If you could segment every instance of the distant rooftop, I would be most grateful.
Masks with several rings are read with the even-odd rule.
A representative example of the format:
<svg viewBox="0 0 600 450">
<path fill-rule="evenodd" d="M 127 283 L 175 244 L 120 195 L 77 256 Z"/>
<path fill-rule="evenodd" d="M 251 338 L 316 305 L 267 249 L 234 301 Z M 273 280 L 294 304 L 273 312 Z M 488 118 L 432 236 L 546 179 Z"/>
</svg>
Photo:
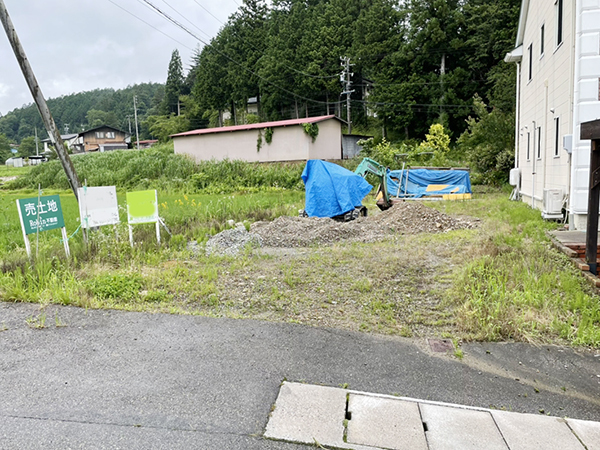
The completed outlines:
<svg viewBox="0 0 600 450">
<path fill-rule="evenodd" d="M 221 127 L 215 128 L 199 129 L 173 135 L 170 137 L 180 137 L 198 135 L 216 133 L 230 132 L 274 127 L 281 127 L 299 125 L 306 123 L 316 123 L 331 119 L 340 120 L 334 115 L 328 115 L 326 116 L 322 116 L 288 120 L 268 122 Z"/>
</svg>

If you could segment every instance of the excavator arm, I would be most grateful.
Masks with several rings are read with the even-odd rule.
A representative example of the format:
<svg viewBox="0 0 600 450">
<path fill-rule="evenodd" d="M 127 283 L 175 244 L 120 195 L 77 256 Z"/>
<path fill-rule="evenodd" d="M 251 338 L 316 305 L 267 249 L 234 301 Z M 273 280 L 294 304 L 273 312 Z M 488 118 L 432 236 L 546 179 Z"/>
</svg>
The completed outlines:
<svg viewBox="0 0 600 450">
<path fill-rule="evenodd" d="M 380 183 L 377 202 L 378 207 L 383 210 L 390 208 L 392 205 L 387 186 L 387 168 L 370 158 L 364 158 L 356 169 L 354 173 L 363 177 L 364 178 L 369 173 L 374 175 L 379 178 Z"/>
</svg>

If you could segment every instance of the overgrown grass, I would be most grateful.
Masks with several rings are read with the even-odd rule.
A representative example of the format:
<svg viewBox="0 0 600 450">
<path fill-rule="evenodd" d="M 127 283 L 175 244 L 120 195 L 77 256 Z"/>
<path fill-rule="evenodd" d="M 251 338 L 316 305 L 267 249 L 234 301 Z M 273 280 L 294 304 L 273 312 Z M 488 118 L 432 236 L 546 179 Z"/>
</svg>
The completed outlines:
<svg viewBox="0 0 600 450">
<path fill-rule="evenodd" d="M 6 177 L 19 176 L 27 173 L 31 170 L 31 166 L 18 167 L 16 168 L 11 166 L 7 166 L 3 164 L 0 164 L 0 177 Z"/>
<path fill-rule="evenodd" d="M 479 340 L 513 340 L 543 342 L 551 341 L 559 337 L 576 345 L 600 346 L 600 303 L 597 290 L 592 288 L 566 257 L 552 248 L 546 232 L 557 227 L 554 223 L 542 221 L 539 211 L 533 210 L 523 203 L 510 202 L 506 198 L 497 195 L 471 203 L 450 203 L 435 205 L 448 212 L 465 213 L 482 217 L 484 222 L 477 241 L 462 256 L 468 260 L 457 273 L 451 293 L 450 302 L 457 307 L 457 321 L 468 338 Z"/>
<path fill-rule="evenodd" d="M 197 164 L 187 156 L 173 154 L 173 143 L 169 143 L 145 150 L 116 151 L 91 154 L 73 155 L 72 160 L 81 182 L 86 181 L 88 186 L 106 186 L 113 185 L 119 188 L 136 189 L 159 188 L 162 192 L 211 193 L 229 193 L 241 191 L 251 191 L 255 192 L 271 188 L 296 189 L 304 189 L 300 177 L 305 163 L 285 163 L 257 164 L 238 161 L 207 161 Z M 69 184 L 59 161 L 52 161 L 32 168 L 30 172 L 9 184 L 10 189 L 35 189 L 40 185 L 45 189 L 69 189 Z"/>
<path fill-rule="evenodd" d="M 79 231 L 71 240 L 72 259 L 65 258 L 58 230 L 31 236 L 34 252 L 37 246 L 40 257 L 31 263 L 25 253 L 14 199 L 36 196 L 36 190 L 0 191 L 0 299 L 94 307 L 255 318 L 320 325 L 406 336 L 446 335 L 461 339 L 568 343 L 600 347 L 600 301 L 597 293 L 563 255 L 552 248 L 545 233 L 558 225 L 541 220 L 540 213 L 521 203 L 507 201 L 508 193 L 483 193 L 466 202 L 433 202 L 429 205 L 452 215 L 464 215 L 481 218 L 479 229 L 396 237 L 382 243 L 360 244 L 341 243 L 325 249 L 316 247 L 272 256 L 251 251 L 237 258 L 209 257 L 202 253 L 202 241 L 228 226 L 227 221 L 244 222 L 271 220 L 281 215 L 295 215 L 303 205 L 304 191 L 287 187 L 299 178 L 298 168 L 285 165 L 258 165 L 229 162 L 185 166 L 190 160 L 177 160 L 177 171 L 188 178 L 172 179 L 175 173 L 160 167 L 176 155 L 158 151 L 156 167 L 142 168 L 150 153 L 135 163 L 143 175 L 130 186 L 159 188 L 159 211 L 173 236 L 163 231 L 163 243 L 158 247 L 152 225 L 135 226 L 135 248 L 130 248 L 124 208 L 125 188 L 118 191 L 122 225 L 93 231 L 86 246 Z M 88 156 L 91 170 L 114 167 L 114 175 L 104 174 L 102 180 L 127 184 L 132 172 L 120 166 L 119 152 Z M 68 234 L 79 227 L 77 204 L 71 192 L 46 189 L 44 194 L 60 193 Z M 53 178 L 36 166 L 27 182 L 36 185 L 37 176 Z M 186 248 L 192 238 L 200 243 L 200 254 Z M 100 179 L 88 179 L 88 185 L 103 184 Z M 228 192 L 234 186 L 242 186 L 242 192 Z"/>
</svg>

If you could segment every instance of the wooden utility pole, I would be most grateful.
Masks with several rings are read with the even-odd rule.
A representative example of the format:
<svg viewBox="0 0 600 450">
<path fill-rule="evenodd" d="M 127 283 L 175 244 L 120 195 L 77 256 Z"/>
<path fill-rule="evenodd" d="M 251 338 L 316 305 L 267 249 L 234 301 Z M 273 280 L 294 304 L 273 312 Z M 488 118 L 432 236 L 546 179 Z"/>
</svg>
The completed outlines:
<svg viewBox="0 0 600 450">
<path fill-rule="evenodd" d="M 49 137 L 53 142 L 60 160 L 76 198 L 77 198 L 77 190 L 81 185 L 69 155 L 52 116 L 47 105 L 41 90 L 18 37 L 15 29 L 9 16 L 3 0 L 0 0 L 0 18 L 10 43 L 41 116 Z"/>
<path fill-rule="evenodd" d="M 580 140 L 591 140 L 590 170 L 587 219 L 586 236 L 586 262 L 589 266 L 590 272 L 597 276 L 598 230 L 600 195 L 600 120 L 581 123 Z"/>
</svg>

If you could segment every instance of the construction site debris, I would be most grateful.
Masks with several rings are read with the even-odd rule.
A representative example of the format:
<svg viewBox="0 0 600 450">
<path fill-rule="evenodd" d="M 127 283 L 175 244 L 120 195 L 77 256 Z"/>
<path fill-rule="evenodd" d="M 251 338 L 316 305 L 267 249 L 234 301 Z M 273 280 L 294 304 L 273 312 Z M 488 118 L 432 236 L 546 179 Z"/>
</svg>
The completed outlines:
<svg viewBox="0 0 600 450">
<path fill-rule="evenodd" d="M 245 249 L 249 245 L 256 247 L 259 247 L 263 245 L 261 237 L 257 234 L 248 232 L 242 223 L 238 223 L 235 228 L 226 230 L 211 237 L 206 244 L 206 255 L 235 256 Z"/>
<path fill-rule="evenodd" d="M 320 218 L 280 217 L 271 222 L 257 222 L 251 225 L 251 231 L 262 238 L 262 245 L 266 247 L 308 247 L 312 245 L 325 245 L 344 240 L 356 242 L 374 242 L 394 234 L 438 233 L 461 229 L 477 228 L 478 219 L 472 219 L 452 217 L 418 202 L 402 202 L 387 210 L 372 216 L 359 218 L 349 222 L 337 222 L 327 218 Z"/>
</svg>

